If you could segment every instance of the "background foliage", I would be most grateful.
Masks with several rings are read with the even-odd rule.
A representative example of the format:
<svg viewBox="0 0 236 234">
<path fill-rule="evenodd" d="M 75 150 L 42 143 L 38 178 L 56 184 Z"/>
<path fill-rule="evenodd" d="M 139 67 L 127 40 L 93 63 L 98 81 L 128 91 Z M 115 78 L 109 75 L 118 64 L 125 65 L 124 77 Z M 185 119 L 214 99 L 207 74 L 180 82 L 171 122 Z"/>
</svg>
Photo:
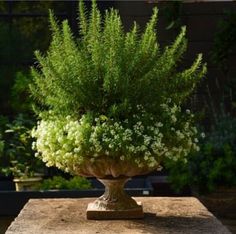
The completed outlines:
<svg viewBox="0 0 236 234">
<path fill-rule="evenodd" d="M 66 179 L 60 176 L 55 176 L 51 178 L 44 180 L 40 186 L 39 189 L 44 190 L 48 190 L 61 189 L 74 190 L 89 189 L 92 187 L 90 181 L 82 177 L 76 176 L 78 177 L 73 177 L 69 179 Z"/>
</svg>

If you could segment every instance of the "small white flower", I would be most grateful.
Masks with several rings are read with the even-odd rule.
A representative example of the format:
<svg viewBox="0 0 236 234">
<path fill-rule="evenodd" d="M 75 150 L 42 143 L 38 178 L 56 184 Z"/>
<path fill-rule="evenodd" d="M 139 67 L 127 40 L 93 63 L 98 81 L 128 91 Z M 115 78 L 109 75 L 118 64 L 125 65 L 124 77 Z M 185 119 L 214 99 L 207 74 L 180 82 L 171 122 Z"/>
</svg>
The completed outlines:
<svg viewBox="0 0 236 234">
<path fill-rule="evenodd" d="M 191 113 L 189 109 L 186 109 L 186 113 L 189 114 Z"/>
<path fill-rule="evenodd" d="M 120 160 L 124 161 L 125 159 L 126 158 L 122 155 L 121 157 L 120 155 Z"/>
<path fill-rule="evenodd" d="M 171 119 L 174 124 L 177 120 L 177 118 L 173 115 L 171 115 Z"/>
</svg>

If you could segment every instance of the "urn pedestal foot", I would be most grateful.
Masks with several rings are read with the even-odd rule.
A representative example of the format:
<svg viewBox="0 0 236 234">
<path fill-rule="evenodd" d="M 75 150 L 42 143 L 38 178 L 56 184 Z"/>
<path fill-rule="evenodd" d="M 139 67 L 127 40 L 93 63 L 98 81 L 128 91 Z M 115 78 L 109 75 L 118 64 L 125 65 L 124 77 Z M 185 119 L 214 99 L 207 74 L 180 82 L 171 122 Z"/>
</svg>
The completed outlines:
<svg viewBox="0 0 236 234">
<path fill-rule="evenodd" d="M 127 181 L 129 179 L 125 177 L 123 178 L 101 179 L 100 180 L 105 186 L 105 192 L 102 196 L 97 199 L 92 203 L 89 203 L 87 209 L 86 213 L 87 215 L 87 219 L 103 220 L 114 219 L 139 219 L 144 217 L 143 211 L 141 203 L 137 203 L 134 199 L 127 195 L 124 189 L 124 185 Z"/>
<path fill-rule="evenodd" d="M 97 208 L 93 206 L 93 203 L 89 203 L 86 211 L 87 219 L 92 220 L 109 220 L 118 219 L 116 220 L 123 219 L 142 219 L 144 216 L 142 206 L 141 204 L 138 204 L 139 207 L 128 210 L 101 210 L 95 209 Z"/>
</svg>

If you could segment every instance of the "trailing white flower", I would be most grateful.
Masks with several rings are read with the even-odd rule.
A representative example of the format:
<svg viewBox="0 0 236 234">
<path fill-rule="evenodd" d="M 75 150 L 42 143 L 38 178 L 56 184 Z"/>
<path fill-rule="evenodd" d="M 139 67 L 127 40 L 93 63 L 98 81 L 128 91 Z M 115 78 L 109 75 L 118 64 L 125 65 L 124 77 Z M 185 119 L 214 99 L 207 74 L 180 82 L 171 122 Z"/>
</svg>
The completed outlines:
<svg viewBox="0 0 236 234">
<path fill-rule="evenodd" d="M 98 117 L 88 118 L 84 115 L 78 122 L 68 115 L 66 118 L 42 120 L 31 134 L 37 139 L 32 146 L 38 150 L 37 156 L 42 158 L 45 163 L 49 166 L 56 166 L 67 171 L 75 165 L 79 166 L 87 160 L 93 162 L 102 157 L 116 158 L 122 161 L 128 160 L 130 163 L 134 163 L 141 167 L 148 167 L 152 168 L 159 165 L 160 159 L 167 158 L 174 161 L 182 158 L 185 162 L 187 156 L 191 150 L 199 150 L 199 147 L 197 146 L 198 140 L 196 136 L 196 128 L 191 125 L 191 115 L 187 115 L 188 119 L 182 119 L 177 116 L 181 116 L 181 109 L 175 105 L 174 113 L 170 103 L 162 105 L 163 110 L 162 115 L 155 121 L 155 116 L 149 115 L 143 109 L 144 117 L 136 115 L 133 121 L 126 122 L 122 121 L 112 120 L 106 117 L 104 121 L 100 121 Z M 176 121 L 171 121 L 174 114 Z"/>
</svg>

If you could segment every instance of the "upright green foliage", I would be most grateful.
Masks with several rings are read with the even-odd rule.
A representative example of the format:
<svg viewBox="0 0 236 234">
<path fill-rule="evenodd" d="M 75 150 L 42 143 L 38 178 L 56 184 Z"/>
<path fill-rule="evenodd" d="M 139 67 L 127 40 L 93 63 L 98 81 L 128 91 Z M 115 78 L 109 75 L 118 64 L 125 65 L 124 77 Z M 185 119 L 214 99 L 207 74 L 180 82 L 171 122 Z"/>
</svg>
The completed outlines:
<svg viewBox="0 0 236 234">
<path fill-rule="evenodd" d="M 52 40 L 50 48 L 45 56 L 36 51 L 38 63 L 37 67 L 32 68 L 32 73 L 34 77 L 34 83 L 31 87 L 32 94 L 44 107 L 64 116 L 71 115 L 79 118 L 88 111 L 106 115 L 110 117 L 120 118 L 127 117 L 132 113 L 137 113 L 137 105 L 141 105 L 149 112 L 157 115 L 160 110 L 160 103 L 165 103 L 167 98 L 171 98 L 174 103 L 180 105 L 191 92 L 197 83 L 206 71 L 206 66 L 201 64 L 202 56 L 198 56 L 196 60 L 190 68 L 180 71 L 179 64 L 186 49 L 185 28 L 183 27 L 179 35 L 171 45 L 161 49 L 157 41 L 156 29 L 157 15 L 157 9 L 155 9 L 152 17 L 143 33 L 141 33 L 136 22 L 130 32 L 124 32 L 121 20 L 118 11 L 114 9 L 107 10 L 103 18 L 95 2 L 93 0 L 91 13 L 88 14 L 81 0 L 79 7 L 79 29 L 80 35 L 79 39 L 75 39 L 66 20 L 60 26 L 51 12 L 50 19 L 52 34 Z"/>
</svg>

